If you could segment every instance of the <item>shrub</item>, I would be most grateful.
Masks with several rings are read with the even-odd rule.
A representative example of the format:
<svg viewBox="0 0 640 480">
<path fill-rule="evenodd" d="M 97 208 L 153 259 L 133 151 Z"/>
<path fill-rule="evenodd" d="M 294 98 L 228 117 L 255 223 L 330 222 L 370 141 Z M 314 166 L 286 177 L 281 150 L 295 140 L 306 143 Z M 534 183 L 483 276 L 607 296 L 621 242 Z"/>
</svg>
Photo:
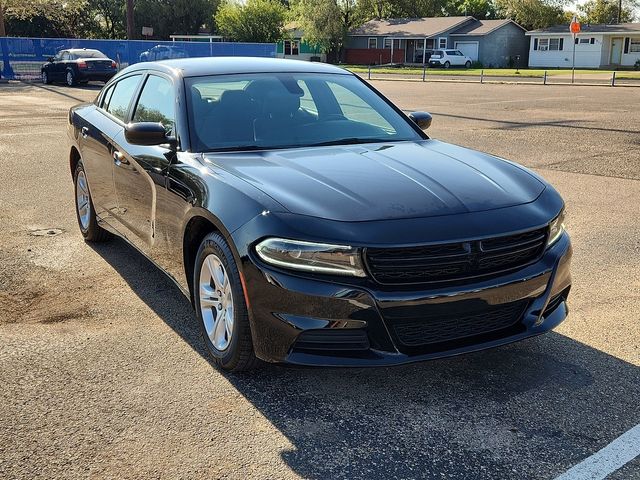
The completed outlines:
<svg viewBox="0 0 640 480">
<path fill-rule="evenodd" d="M 476 69 L 482 69 L 483 67 L 483 66 L 482 62 L 478 61 L 474 61 L 471 66 L 471 68 Z"/>
<path fill-rule="evenodd" d="M 634 65 L 634 69 L 636 70 L 640 70 L 640 59 L 636 61 Z"/>
</svg>

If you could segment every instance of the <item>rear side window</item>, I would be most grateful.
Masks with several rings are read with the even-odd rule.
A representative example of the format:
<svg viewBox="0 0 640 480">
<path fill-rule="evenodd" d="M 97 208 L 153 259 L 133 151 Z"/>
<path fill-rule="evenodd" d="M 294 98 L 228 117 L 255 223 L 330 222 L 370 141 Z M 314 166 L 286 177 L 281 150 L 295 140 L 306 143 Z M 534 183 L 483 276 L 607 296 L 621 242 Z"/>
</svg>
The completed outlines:
<svg viewBox="0 0 640 480">
<path fill-rule="evenodd" d="M 142 75 L 134 75 L 123 79 L 116 83 L 112 93 L 104 109 L 112 115 L 124 122 L 125 120 L 130 103 L 140 81 Z M 106 95 L 110 95 L 108 91 Z"/>
<path fill-rule="evenodd" d="M 106 91 L 103 96 L 102 99 L 100 106 L 104 109 L 106 110 L 108 106 L 110 99 L 114 89 L 114 85 L 111 85 Z"/>
<path fill-rule="evenodd" d="M 175 118 L 174 95 L 172 85 L 170 81 L 164 78 L 158 76 L 150 75 L 146 81 L 136 107 L 133 119 L 134 122 L 161 122 L 167 131 L 173 130 L 175 126 Z"/>
</svg>

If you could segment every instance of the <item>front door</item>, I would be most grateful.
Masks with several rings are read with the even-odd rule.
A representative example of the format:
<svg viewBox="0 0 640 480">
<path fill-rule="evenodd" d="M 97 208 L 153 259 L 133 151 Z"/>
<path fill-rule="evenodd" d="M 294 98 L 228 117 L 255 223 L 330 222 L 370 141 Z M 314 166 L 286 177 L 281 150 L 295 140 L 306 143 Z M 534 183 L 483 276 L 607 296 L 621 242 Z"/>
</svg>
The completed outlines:
<svg viewBox="0 0 640 480">
<path fill-rule="evenodd" d="M 621 62 L 623 43 L 623 37 L 614 37 L 611 41 L 611 64 L 615 65 L 619 65 Z"/>
<path fill-rule="evenodd" d="M 117 139 L 118 149 L 114 154 L 114 181 L 118 202 L 117 219 L 124 228 L 124 233 L 133 244 L 148 255 L 154 257 L 152 250 L 156 239 L 156 217 L 158 197 L 158 190 L 165 189 L 165 180 L 172 156 L 171 150 L 166 146 L 150 146 L 136 145 L 128 143 L 123 132 Z M 147 77 L 131 117 L 131 122 L 161 122 L 169 133 L 175 130 L 175 117 L 173 84 L 170 79 L 159 75 L 152 74 Z"/>
<path fill-rule="evenodd" d="M 405 57 L 405 63 L 413 63 L 413 59 L 415 47 L 415 40 L 407 40 L 406 42 Z"/>
</svg>

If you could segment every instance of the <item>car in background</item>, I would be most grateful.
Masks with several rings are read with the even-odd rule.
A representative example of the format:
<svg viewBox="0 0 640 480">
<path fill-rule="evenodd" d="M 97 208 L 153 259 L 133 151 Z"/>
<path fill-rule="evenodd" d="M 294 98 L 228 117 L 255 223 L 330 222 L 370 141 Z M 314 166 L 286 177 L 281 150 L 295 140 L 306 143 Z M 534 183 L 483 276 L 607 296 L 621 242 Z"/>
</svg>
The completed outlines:
<svg viewBox="0 0 640 480">
<path fill-rule="evenodd" d="M 429 65 L 432 67 L 438 67 L 449 68 L 452 66 L 463 66 L 466 68 L 470 68 L 472 64 L 472 61 L 470 57 L 466 56 L 458 50 L 437 50 L 432 53 L 429 59 Z"/>
<path fill-rule="evenodd" d="M 186 58 L 189 56 L 186 50 L 182 48 L 174 46 L 157 45 L 148 50 L 141 53 L 139 57 L 141 62 L 148 61 L 155 61 L 171 59 Z"/>
<path fill-rule="evenodd" d="M 98 50 L 84 49 L 70 49 L 60 50 L 55 56 L 48 59 L 48 62 L 41 66 L 41 79 L 44 84 L 49 84 L 55 82 L 64 82 L 69 86 L 73 86 L 79 83 L 85 83 L 89 81 L 101 81 L 106 83 L 118 72 L 117 63 Z"/>
</svg>

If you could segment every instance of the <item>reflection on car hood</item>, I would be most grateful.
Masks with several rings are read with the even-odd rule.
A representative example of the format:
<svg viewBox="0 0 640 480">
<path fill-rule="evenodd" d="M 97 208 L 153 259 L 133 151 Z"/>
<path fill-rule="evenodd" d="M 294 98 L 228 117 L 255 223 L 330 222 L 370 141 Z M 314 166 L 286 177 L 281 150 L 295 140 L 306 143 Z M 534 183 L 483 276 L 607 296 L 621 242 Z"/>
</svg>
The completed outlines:
<svg viewBox="0 0 640 480">
<path fill-rule="evenodd" d="M 531 202 L 537 198 L 545 188 L 544 184 L 524 169 L 503 160 L 471 150 L 433 140 L 426 141 L 290 149 L 266 151 L 205 154 L 205 160 L 237 176 L 269 195 L 291 213 L 342 221 L 362 221 L 437 216 L 494 209 Z"/>
</svg>

